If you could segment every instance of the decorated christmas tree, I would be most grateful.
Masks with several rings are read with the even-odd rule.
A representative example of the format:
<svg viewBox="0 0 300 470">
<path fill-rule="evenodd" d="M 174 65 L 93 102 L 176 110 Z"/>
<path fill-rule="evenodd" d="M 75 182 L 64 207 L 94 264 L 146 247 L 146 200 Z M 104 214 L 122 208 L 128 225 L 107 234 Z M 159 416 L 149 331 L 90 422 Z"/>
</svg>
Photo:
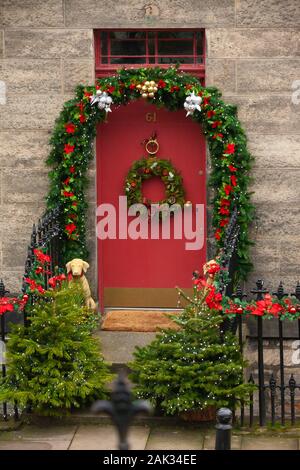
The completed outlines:
<svg viewBox="0 0 300 470">
<path fill-rule="evenodd" d="M 55 289 L 44 292 L 36 303 L 31 307 L 28 327 L 15 326 L 9 338 L 7 346 L 7 376 L 0 383 L 0 401 L 16 402 L 21 406 L 30 406 L 33 411 L 44 414 L 60 414 L 95 399 L 101 399 L 106 397 L 106 383 L 112 378 L 100 352 L 97 340 L 92 337 L 91 332 L 96 323 L 96 319 L 93 313 L 85 307 L 83 294 L 76 285 L 72 287 L 64 282 L 59 282 Z"/>
<path fill-rule="evenodd" d="M 247 400 L 252 386 L 243 382 L 243 367 L 245 366 L 236 337 L 231 333 L 222 333 L 222 325 L 225 317 L 221 314 L 222 306 L 222 295 L 216 289 L 210 279 L 199 278 L 194 281 L 194 295 L 189 299 L 181 290 L 180 294 L 188 302 L 183 312 L 172 317 L 178 329 L 163 330 L 150 345 L 136 350 L 135 359 L 130 365 L 132 371 L 131 378 L 135 384 L 135 393 L 138 398 L 149 399 L 154 406 L 158 406 L 168 414 L 173 414 L 193 410 L 205 410 L 212 406 L 216 407 L 227 406 L 233 409 L 240 400 Z"/>
</svg>

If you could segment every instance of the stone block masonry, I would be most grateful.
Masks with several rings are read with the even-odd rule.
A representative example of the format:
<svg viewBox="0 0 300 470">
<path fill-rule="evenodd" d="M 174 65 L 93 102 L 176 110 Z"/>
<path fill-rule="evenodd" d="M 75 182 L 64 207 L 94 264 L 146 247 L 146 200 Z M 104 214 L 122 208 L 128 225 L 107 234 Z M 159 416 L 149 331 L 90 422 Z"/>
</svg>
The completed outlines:
<svg viewBox="0 0 300 470">
<path fill-rule="evenodd" d="M 166 0 L 162 2 L 141 0 L 112 1 L 80 0 L 0 0 L 0 79 L 6 83 L 6 103 L 0 105 L 0 272 L 10 290 L 18 290 L 23 270 L 22 248 L 25 256 L 31 225 L 43 211 L 47 185 L 46 169 L 44 163 L 48 150 L 48 141 L 56 118 L 65 100 L 71 97 L 76 83 L 92 83 L 94 79 L 94 62 L 93 29 L 110 28 L 205 28 L 207 43 L 206 84 L 219 86 L 228 102 L 239 104 L 239 114 L 248 134 L 250 148 L 256 157 L 253 186 L 258 218 L 253 227 L 252 235 L 257 244 L 253 249 L 254 272 L 252 278 L 265 277 L 273 287 L 282 275 L 292 287 L 300 275 L 299 254 L 299 190 L 298 177 L 300 173 L 300 105 L 292 101 L 292 84 L 300 78 L 300 0 Z M 89 212 L 88 235 L 92 261 L 96 259 L 96 242 L 94 234 L 95 170 L 90 171 L 91 186 L 88 197 L 93 206 Z M 96 285 L 96 263 L 93 261 L 89 274 L 92 285 Z"/>
</svg>

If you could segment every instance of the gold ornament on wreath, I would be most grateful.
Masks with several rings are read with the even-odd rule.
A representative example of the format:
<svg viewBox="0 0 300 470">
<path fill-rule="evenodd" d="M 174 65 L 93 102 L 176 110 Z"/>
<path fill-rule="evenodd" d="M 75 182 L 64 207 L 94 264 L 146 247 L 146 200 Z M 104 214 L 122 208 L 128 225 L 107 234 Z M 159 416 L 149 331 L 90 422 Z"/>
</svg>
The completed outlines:
<svg viewBox="0 0 300 470">
<path fill-rule="evenodd" d="M 152 81 L 145 81 L 144 83 L 140 84 L 139 83 L 136 87 L 139 91 L 141 94 L 143 98 L 153 98 L 158 89 L 157 83 L 155 81 L 151 80 Z"/>
</svg>

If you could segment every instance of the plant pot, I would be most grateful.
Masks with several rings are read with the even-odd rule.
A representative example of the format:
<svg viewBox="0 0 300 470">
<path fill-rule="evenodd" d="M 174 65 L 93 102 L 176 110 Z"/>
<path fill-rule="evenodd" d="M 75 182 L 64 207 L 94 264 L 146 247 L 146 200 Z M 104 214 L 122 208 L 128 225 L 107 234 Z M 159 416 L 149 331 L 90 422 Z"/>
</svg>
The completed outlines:
<svg viewBox="0 0 300 470">
<path fill-rule="evenodd" d="M 212 405 L 202 410 L 191 410 L 183 412 L 180 413 L 180 418 L 185 421 L 188 422 L 214 422 L 216 418 L 216 407 Z"/>
</svg>

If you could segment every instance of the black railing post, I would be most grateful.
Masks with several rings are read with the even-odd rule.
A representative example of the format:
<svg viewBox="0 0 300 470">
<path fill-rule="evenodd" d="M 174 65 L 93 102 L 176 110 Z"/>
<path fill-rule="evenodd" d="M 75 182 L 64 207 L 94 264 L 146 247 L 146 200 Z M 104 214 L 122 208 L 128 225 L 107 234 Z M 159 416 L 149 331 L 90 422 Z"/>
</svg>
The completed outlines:
<svg viewBox="0 0 300 470">
<path fill-rule="evenodd" d="M 220 408 L 217 412 L 217 419 L 218 423 L 216 425 L 216 433 L 215 450 L 231 450 L 231 433 L 232 427 L 231 423 L 232 417 L 232 413 L 230 409 L 226 408 Z"/>
<path fill-rule="evenodd" d="M 249 398 L 250 399 L 249 412 L 249 426 L 252 427 L 253 425 L 254 412 L 253 399 L 253 392 L 251 391 Z M 250 385 L 254 384 L 254 382 L 253 375 L 251 374 L 249 379 L 248 382 Z"/>
<path fill-rule="evenodd" d="M 295 423 L 295 396 L 296 382 L 292 373 L 291 376 L 289 380 L 289 385 L 288 385 L 290 392 L 290 397 L 291 415 L 291 424 L 294 425 Z"/>
<path fill-rule="evenodd" d="M 275 408 L 276 390 L 276 380 L 274 377 L 273 373 L 272 373 L 270 378 L 269 385 L 270 389 L 271 405 L 271 418 L 272 426 L 276 425 L 275 424 Z"/>
<path fill-rule="evenodd" d="M 281 407 L 281 424 L 284 425 L 285 423 L 285 394 L 284 371 L 284 359 L 283 336 L 283 322 L 279 317 L 278 321 L 279 339 L 279 344 L 280 366 L 280 385 Z M 283 284 L 280 280 L 280 283 L 276 292 L 273 292 L 273 295 L 277 297 L 279 301 L 280 300 L 289 295 L 284 290 Z"/>
<path fill-rule="evenodd" d="M 264 372 L 264 365 L 263 342 L 263 320 L 261 316 L 258 316 L 257 321 L 257 328 L 258 350 L 258 361 L 259 395 L 259 418 L 260 426 L 264 426 L 266 422 L 266 412 L 265 395 Z M 259 279 L 256 283 L 256 289 L 251 290 L 251 293 L 256 294 L 256 301 L 263 300 L 263 295 L 269 292 L 264 287 L 264 281 Z"/>
<path fill-rule="evenodd" d="M 151 407 L 149 403 L 142 400 L 132 401 L 132 398 L 128 383 L 124 373 L 120 373 L 117 379 L 114 383 L 112 392 L 111 393 L 111 401 L 98 400 L 92 406 L 91 411 L 97 413 L 102 411 L 110 415 L 113 422 L 117 429 L 119 437 L 119 450 L 129 450 L 128 435 L 128 429 L 137 413 L 151 413 Z"/>
</svg>

